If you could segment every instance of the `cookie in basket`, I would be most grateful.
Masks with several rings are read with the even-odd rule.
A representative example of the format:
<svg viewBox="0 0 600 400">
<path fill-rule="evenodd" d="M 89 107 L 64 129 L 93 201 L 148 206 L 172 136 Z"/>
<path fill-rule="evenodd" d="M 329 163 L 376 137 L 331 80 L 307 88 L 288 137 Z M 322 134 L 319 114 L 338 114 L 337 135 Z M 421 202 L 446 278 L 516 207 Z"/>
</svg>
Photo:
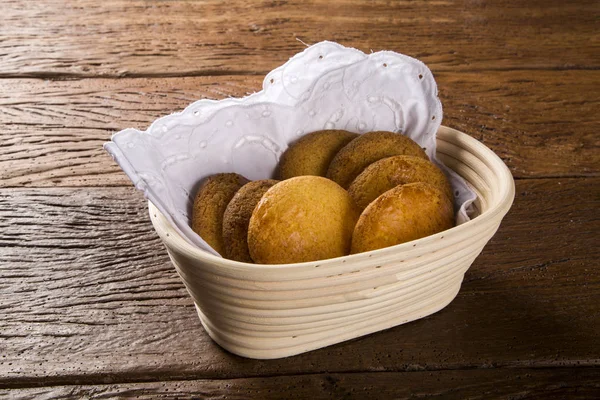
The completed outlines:
<svg viewBox="0 0 600 400">
<path fill-rule="evenodd" d="M 230 201 L 238 190 L 245 184 L 249 182 L 246 178 L 238 174 L 232 173 L 220 173 L 206 178 L 202 184 L 195 197 L 192 214 L 192 229 L 199 235 L 216 251 L 222 256 L 224 252 L 223 236 L 222 232 L 223 216 L 226 208 Z"/>
</svg>

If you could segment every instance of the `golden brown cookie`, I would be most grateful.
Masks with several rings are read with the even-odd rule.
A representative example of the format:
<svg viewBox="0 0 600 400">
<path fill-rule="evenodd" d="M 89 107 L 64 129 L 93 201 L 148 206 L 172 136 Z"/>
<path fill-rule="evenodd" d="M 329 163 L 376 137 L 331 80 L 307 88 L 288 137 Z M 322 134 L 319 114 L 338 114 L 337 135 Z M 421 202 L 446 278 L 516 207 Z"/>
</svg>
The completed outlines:
<svg viewBox="0 0 600 400">
<path fill-rule="evenodd" d="M 374 162 L 387 157 L 398 155 L 411 155 L 426 159 L 428 158 L 423 149 L 415 142 L 404 135 L 385 131 L 375 131 L 366 133 L 353 140 L 339 151 L 333 159 L 327 171 L 326 177 L 334 181 L 344 188 L 347 189 L 353 180 L 368 166 Z"/>
<path fill-rule="evenodd" d="M 368 166 L 364 171 L 359 174 L 349 186 L 348 191 L 358 206 L 362 209 L 366 208 L 371 202 L 385 192 L 399 185 L 418 182 L 425 182 L 437 187 L 452 201 L 453 197 L 451 185 L 441 169 L 431 162 L 422 158 L 413 156 L 400 155 L 385 158 L 375 162 Z"/>
<path fill-rule="evenodd" d="M 223 216 L 223 237 L 224 249 L 226 258 L 238 261 L 252 263 L 248 247 L 248 230 L 250 218 L 254 209 L 264 193 L 279 181 L 267 179 L 249 182 L 237 191 L 227 206 Z"/>
<path fill-rule="evenodd" d="M 283 181 L 270 188 L 263 196 L 256 207 L 250 220 L 248 242 L 251 257 L 256 263 L 269 264 L 295 263 L 333 258 L 349 254 L 352 233 L 359 214 L 358 209 L 347 192 L 334 182 L 323 177 L 311 176 L 300 176 Z"/>
<path fill-rule="evenodd" d="M 223 215 L 228 204 L 234 195 L 248 180 L 242 176 L 234 173 L 220 173 L 206 178 L 202 183 L 196 195 L 194 202 L 192 216 L 192 229 L 206 241 L 212 248 L 220 254 L 224 256 L 224 250 L 222 232 Z"/>
<path fill-rule="evenodd" d="M 453 205 L 444 193 L 437 188 L 429 184 L 420 182 L 397 186 L 381 195 L 366 208 L 361 215 L 356 225 L 352 240 L 352 253 L 358 253 L 387 247 L 418 239 L 449 229 L 454 226 L 454 216 Z"/>
<path fill-rule="evenodd" d="M 276 174 L 277 179 L 283 180 L 298 176 L 308 175 L 321 176 L 325 176 L 330 163 L 339 150 L 359 135 L 343 130 L 322 130 L 305 135 L 290 145 L 281 157 Z"/>
</svg>

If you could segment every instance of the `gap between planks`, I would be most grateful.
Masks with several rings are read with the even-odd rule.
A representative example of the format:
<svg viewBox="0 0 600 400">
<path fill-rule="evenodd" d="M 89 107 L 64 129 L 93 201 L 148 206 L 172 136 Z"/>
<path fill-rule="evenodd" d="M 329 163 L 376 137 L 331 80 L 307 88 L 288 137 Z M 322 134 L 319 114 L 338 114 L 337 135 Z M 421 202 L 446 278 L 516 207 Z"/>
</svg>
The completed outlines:
<svg viewBox="0 0 600 400">
<path fill-rule="evenodd" d="M 379 371 L 365 370 L 356 370 L 315 371 L 262 374 L 253 374 L 221 377 L 217 376 L 175 375 L 166 377 L 162 374 L 156 376 L 156 379 L 149 379 L 148 375 L 138 379 L 123 379 L 111 380 L 114 376 L 122 377 L 122 374 L 115 375 L 110 373 L 94 375 L 66 375 L 45 380 L 16 380 L 12 383 L 0 382 L 0 389 L 22 389 L 40 387 L 93 385 L 113 385 L 136 384 L 168 382 L 187 382 L 200 380 L 207 381 L 237 381 L 247 379 L 265 379 L 310 376 L 345 375 L 386 374 L 437 373 L 468 371 L 518 371 L 523 370 L 546 371 L 565 369 L 581 370 L 596 369 L 600 366 L 600 359 L 583 362 L 574 360 L 570 362 L 558 362 L 548 365 L 530 364 L 526 362 L 514 363 L 503 365 L 490 364 L 484 365 L 433 367 L 421 367 L 416 365 L 405 369 L 387 369 Z"/>
<path fill-rule="evenodd" d="M 267 71 L 235 70 L 209 70 L 201 71 L 191 71 L 180 73 L 138 73 L 106 74 L 59 73 L 45 73 L 41 72 L 33 73 L 20 73 L 0 74 L 0 80 L 21 79 L 34 79 L 54 81 L 77 81 L 91 79 L 105 79 L 109 80 L 118 79 L 169 78 L 208 77 L 234 76 L 239 77 L 250 76 L 248 77 L 265 76 L 272 70 Z M 558 66 L 548 67 L 525 66 L 516 68 L 509 67 L 487 68 L 471 68 L 464 70 L 453 68 L 436 68 L 431 71 L 435 74 L 442 73 L 462 72 L 469 73 L 500 72 L 539 71 L 558 71 L 562 72 L 571 71 L 596 71 L 600 70 L 600 66 Z M 273 68 L 281 67 L 280 65 Z"/>
</svg>

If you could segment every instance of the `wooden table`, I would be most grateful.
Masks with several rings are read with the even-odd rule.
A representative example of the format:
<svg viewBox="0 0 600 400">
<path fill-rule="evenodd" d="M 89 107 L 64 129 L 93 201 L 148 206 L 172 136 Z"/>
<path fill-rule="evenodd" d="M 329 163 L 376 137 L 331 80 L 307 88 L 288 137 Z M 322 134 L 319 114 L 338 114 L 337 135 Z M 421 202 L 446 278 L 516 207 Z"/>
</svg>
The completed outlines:
<svg viewBox="0 0 600 400">
<path fill-rule="evenodd" d="M 447 398 L 600 398 L 599 131 L 600 81 L 599 6 L 597 1 L 444 0 L 427 2 L 391 1 L 316 0 L 302 4 L 284 1 L 177 1 L 7 0 L 0 9 L 0 397 L 45 398 L 119 397 L 280 398 L 410 398 L 436 396 Z M 296 38 L 311 43 L 329 39 L 364 51 L 390 49 L 424 60 L 436 75 L 445 112 L 443 123 L 472 135 L 500 155 L 515 176 L 517 192 L 514 206 L 494 237 L 466 275 L 460 295 L 447 308 L 427 318 L 352 341 L 287 359 L 264 361 L 244 359 L 223 351 L 203 332 L 192 303 L 148 219 L 146 201 L 101 147 L 114 132 L 126 127 L 146 128 L 153 120 L 201 98 L 218 99 L 260 90 L 263 75 L 305 47 Z"/>
</svg>

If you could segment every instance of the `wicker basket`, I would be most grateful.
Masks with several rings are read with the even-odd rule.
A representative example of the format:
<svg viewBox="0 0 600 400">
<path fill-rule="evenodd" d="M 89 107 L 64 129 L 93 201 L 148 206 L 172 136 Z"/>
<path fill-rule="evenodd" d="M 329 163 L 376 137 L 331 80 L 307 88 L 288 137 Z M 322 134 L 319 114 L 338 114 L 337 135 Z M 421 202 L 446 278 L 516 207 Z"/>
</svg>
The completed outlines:
<svg viewBox="0 0 600 400">
<path fill-rule="evenodd" d="M 203 326 L 210 336 L 225 349 L 241 356 L 260 359 L 271 359 L 289 356 L 320 348 L 415 320 L 439 311 L 451 302 L 457 294 L 466 271 L 498 228 L 501 221 L 510 208 L 514 198 L 514 181 L 508 169 L 499 157 L 481 143 L 461 132 L 442 126 L 437 134 L 438 158 L 465 179 L 479 195 L 475 205 L 477 216 L 468 222 L 441 233 L 414 241 L 370 252 L 315 262 L 281 265 L 253 265 L 220 258 L 193 247 L 177 233 L 153 204 L 149 203 L 151 219 L 155 229 L 165 244 L 171 259 L 194 301 Z"/>
</svg>

